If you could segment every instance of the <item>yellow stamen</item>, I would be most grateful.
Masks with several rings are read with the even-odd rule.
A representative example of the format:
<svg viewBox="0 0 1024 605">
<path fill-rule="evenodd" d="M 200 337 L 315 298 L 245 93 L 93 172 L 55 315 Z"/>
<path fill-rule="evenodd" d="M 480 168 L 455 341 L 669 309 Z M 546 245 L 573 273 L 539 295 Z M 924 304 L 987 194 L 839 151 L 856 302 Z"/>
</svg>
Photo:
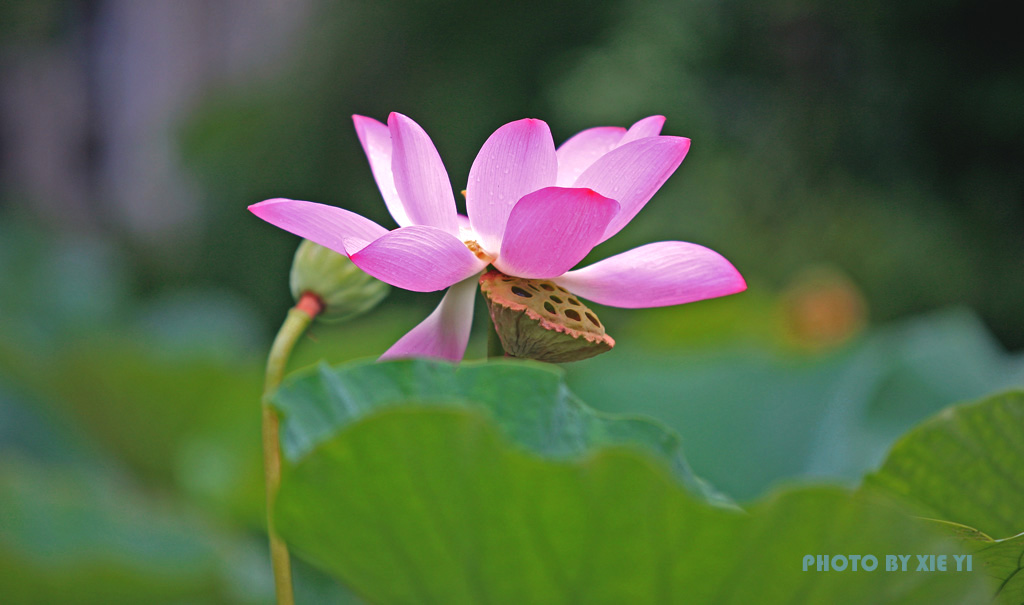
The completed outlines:
<svg viewBox="0 0 1024 605">
<path fill-rule="evenodd" d="M 494 262 L 495 258 L 487 253 L 477 241 L 473 240 L 466 240 L 464 243 L 471 252 L 478 258 L 488 263 Z"/>
</svg>

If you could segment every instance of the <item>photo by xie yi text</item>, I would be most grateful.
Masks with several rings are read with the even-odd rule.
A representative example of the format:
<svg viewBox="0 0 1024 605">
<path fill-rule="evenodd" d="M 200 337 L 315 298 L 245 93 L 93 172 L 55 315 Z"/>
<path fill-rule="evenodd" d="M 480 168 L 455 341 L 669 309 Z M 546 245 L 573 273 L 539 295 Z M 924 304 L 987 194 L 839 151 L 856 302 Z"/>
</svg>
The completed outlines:
<svg viewBox="0 0 1024 605">
<path fill-rule="evenodd" d="M 818 555 L 806 554 L 802 560 L 802 571 L 836 572 L 849 571 L 863 571 L 872 572 L 879 568 L 879 559 L 884 562 L 884 571 L 915 571 L 919 572 L 972 571 L 972 555 L 944 555 L 926 554 L 922 555 L 900 554 L 889 554 L 878 556 L 872 554 L 860 555 Z"/>
</svg>

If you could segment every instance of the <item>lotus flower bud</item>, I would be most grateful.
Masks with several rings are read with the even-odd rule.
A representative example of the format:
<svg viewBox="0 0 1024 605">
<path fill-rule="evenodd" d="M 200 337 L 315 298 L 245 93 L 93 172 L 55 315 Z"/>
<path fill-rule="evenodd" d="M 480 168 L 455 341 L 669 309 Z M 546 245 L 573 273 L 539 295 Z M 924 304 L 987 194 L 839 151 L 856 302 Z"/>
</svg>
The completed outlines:
<svg viewBox="0 0 1024 605">
<path fill-rule="evenodd" d="M 498 336 L 505 351 L 510 356 L 550 362 L 566 362 L 586 359 L 610 350 L 614 345 L 614 340 L 607 334 L 596 314 L 565 289 L 547 280 L 515 278 L 496 271 L 491 271 L 480 277 L 481 288 Z"/>
<path fill-rule="evenodd" d="M 324 308 L 319 317 L 326 321 L 340 321 L 352 318 L 373 309 L 389 292 L 389 286 L 362 271 L 346 256 L 308 240 L 303 240 L 295 253 L 290 276 L 290 290 L 297 302 L 305 292 L 314 294 L 322 301 Z"/>
</svg>

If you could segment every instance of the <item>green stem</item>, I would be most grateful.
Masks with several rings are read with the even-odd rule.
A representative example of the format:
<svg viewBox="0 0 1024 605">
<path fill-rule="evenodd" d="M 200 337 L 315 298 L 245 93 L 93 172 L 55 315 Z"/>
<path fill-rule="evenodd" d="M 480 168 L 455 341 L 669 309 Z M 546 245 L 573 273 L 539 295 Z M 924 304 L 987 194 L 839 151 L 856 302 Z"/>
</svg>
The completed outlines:
<svg viewBox="0 0 1024 605">
<path fill-rule="evenodd" d="M 491 329 L 488 334 L 487 351 L 487 358 L 506 357 L 507 355 L 496 332 L 496 328 L 491 324 Z"/>
<path fill-rule="evenodd" d="M 262 435 L 266 492 L 267 525 L 270 547 L 270 551 L 278 605 L 294 605 L 290 561 L 287 545 L 277 533 L 274 518 L 274 511 L 281 480 L 281 455 L 279 437 L 279 416 L 270 403 L 270 397 L 278 388 L 283 378 L 288 360 L 295 345 L 312 321 L 323 310 L 323 304 L 317 296 L 306 292 L 289 312 L 274 341 L 268 358 L 262 404 Z"/>
</svg>

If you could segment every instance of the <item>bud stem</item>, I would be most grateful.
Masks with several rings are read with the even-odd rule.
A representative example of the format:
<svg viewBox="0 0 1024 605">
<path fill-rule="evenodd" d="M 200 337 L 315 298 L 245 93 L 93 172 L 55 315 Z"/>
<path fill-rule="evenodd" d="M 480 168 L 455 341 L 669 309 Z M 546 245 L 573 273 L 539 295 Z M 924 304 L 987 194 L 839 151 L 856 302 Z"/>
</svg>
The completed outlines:
<svg viewBox="0 0 1024 605">
<path fill-rule="evenodd" d="M 270 398 L 282 381 L 288 360 L 295 345 L 312 321 L 323 309 L 323 303 L 314 293 L 304 293 L 296 304 L 289 312 L 274 341 L 268 358 L 262 404 L 262 435 L 266 492 L 267 525 L 277 601 L 278 605 L 294 605 L 289 554 L 287 546 L 277 533 L 274 518 L 274 509 L 281 480 L 281 453 L 279 439 L 279 418 L 277 412 L 270 404 Z"/>
</svg>

